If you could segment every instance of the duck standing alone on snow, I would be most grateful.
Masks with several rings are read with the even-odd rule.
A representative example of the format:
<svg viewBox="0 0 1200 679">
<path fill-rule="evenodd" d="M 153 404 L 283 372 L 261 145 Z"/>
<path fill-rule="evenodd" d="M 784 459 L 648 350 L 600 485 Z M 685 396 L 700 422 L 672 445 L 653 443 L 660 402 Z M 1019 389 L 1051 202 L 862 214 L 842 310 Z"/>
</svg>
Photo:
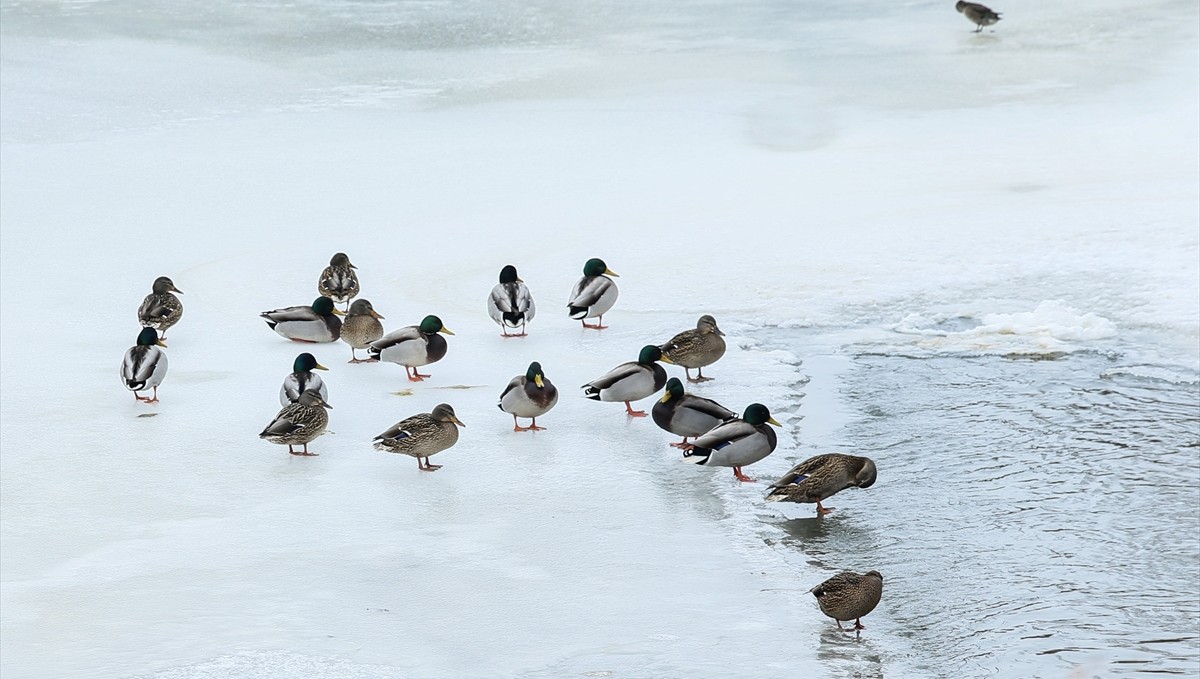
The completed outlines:
<svg viewBox="0 0 1200 679">
<path fill-rule="evenodd" d="M 770 425 L 781 426 L 770 414 L 769 409 L 762 404 L 754 403 L 746 408 L 742 417 L 728 420 L 688 444 L 683 444 L 685 462 L 708 466 L 732 467 L 735 476 L 739 481 L 750 482 L 755 480 L 741 473 L 742 467 L 756 463 L 771 454 L 777 446 L 777 437 Z"/>
<path fill-rule="evenodd" d="M 318 291 L 321 296 L 328 297 L 336 303 L 346 303 L 359 294 L 360 285 L 355 271 L 356 267 L 351 263 L 347 255 L 339 252 L 332 257 L 329 265 L 322 272 L 318 282 Z"/>
<path fill-rule="evenodd" d="M 289 453 L 294 455 L 311 456 L 318 455 L 308 451 L 307 444 L 325 432 L 328 422 L 328 415 L 325 409 L 332 409 L 331 405 L 327 404 L 318 392 L 311 390 L 302 393 L 297 402 L 286 405 L 275 417 L 260 434 L 260 438 L 282 445 L 288 445 Z M 293 450 L 293 445 L 303 445 L 303 450 L 298 452 Z"/>
<path fill-rule="evenodd" d="M 955 7 L 958 12 L 962 14 L 969 20 L 977 25 L 976 33 L 981 32 L 984 27 L 992 25 L 1001 20 L 1001 15 L 992 10 L 984 5 L 963 0 L 958 0 Z"/>
<path fill-rule="evenodd" d="M 868 488 L 876 482 L 877 472 L 874 462 L 868 458 L 837 453 L 830 453 L 812 457 L 797 465 L 773 484 L 765 497 L 766 501 L 782 501 L 802 503 L 816 503 L 818 514 L 823 515 L 833 511 L 833 507 L 822 507 L 822 501 L 843 490 L 851 487 Z"/>
<path fill-rule="evenodd" d="M 329 370 L 319 363 L 311 353 L 301 353 L 295 358 L 293 366 L 293 372 L 287 375 L 280 388 L 279 395 L 281 406 L 285 406 L 299 401 L 301 395 L 307 391 L 316 391 L 323 401 L 328 399 L 327 387 L 320 376 L 311 371 L 316 370 Z"/>
<path fill-rule="evenodd" d="M 155 329 L 151 327 L 145 327 L 140 332 L 134 346 L 127 350 L 122 363 L 121 376 L 127 388 L 132 391 L 137 401 L 148 403 L 158 403 L 157 386 L 162 383 L 168 368 L 167 355 L 159 348 L 167 346 L 159 338 Z M 154 391 L 152 397 L 140 397 L 137 392 L 150 389 Z"/>
<path fill-rule="evenodd" d="M 688 443 L 688 437 L 699 436 L 708 432 L 725 420 L 736 417 L 736 413 L 709 399 L 685 393 L 682 382 L 675 378 L 671 378 L 667 381 L 664 395 L 652 408 L 652 418 L 659 427 L 671 433 L 685 437 L 682 442 L 670 443 L 672 447 L 682 447 Z"/>
<path fill-rule="evenodd" d="M 525 325 L 535 317 L 536 307 L 528 288 L 519 276 L 514 265 L 505 265 L 499 275 L 499 283 L 492 289 L 487 302 L 489 316 L 502 328 L 502 337 L 526 337 Z M 508 328 L 520 328 L 520 333 L 508 334 Z"/>
<path fill-rule="evenodd" d="M 357 359 L 355 352 L 359 349 L 364 349 L 384 335 L 383 327 L 379 320 L 384 318 L 374 310 L 370 301 L 365 299 L 358 299 L 351 304 L 346 320 L 342 323 L 341 339 L 352 347 L 352 358 L 348 363 L 373 362 L 377 359 Z"/>
<path fill-rule="evenodd" d="M 865 629 L 860 620 L 872 611 L 878 604 L 881 599 L 883 584 L 883 576 L 877 571 L 873 570 L 861 575 L 848 571 L 839 573 L 809 591 L 817 598 L 821 611 L 833 619 L 841 631 L 851 631 Z M 845 630 L 839 622 L 843 621 L 855 620 L 854 630 Z"/>
<path fill-rule="evenodd" d="M 543 415 L 553 408 L 558 399 L 557 389 L 544 374 L 540 363 L 532 362 L 524 375 L 514 377 L 500 395 L 498 406 L 501 410 L 512 415 L 514 419 L 514 431 L 536 431 L 546 429 L 536 425 L 536 417 Z M 527 427 L 520 427 L 517 417 L 531 418 L 531 424 Z"/>
<path fill-rule="evenodd" d="M 583 276 L 573 287 L 568 305 L 570 318 L 580 320 L 585 328 L 600 329 L 607 328 L 602 323 L 602 316 L 614 305 L 619 293 L 617 286 L 609 276 L 619 277 L 619 275 L 609 269 L 603 260 L 596 258 L 587 260 L 583 269 Z M 596 325 L 588 325 L 586 318 L 598 318 Z"/>
<path fill-rule="evenodd" d="M 714 317 L 710 315 L 703 315 L 699 319 L 695 328 L 681 332 L 660 347 L 663 354 L 673 363 L 684 367 L 686 377 L 689 382 L 701 382 L 713 379 L 702 375 L 702 368 L 716 362 L 723 356 L 726 350 L 726 344 L 723 338 L 724 334 L 718 327 Z M 697 377 L 693 379 L 689 373 L 692 368 L 698 369 Z"/>
<path fill-rule="evenodd" d="M 417 458 L 419 469 L 423 471 L 434 471 L 443 465 L 430 465 L 429 457 L 454 445 L 459 437 L 458 426 L 467 426 L 456 418 L 453 407 L 447 404 L 439 404 L 429 413 L 421 413 L 402 420 L 376 437 L 374 447 L 381 451 L 404 454 Z"/>
<path fill-rule="evenodd" d="M 160 332 L 163 339 L 166 339 L 166 331 L 180 320 L 183 314 L 183 304 L 172 292 L 182 294 L 175 286 L 169 277 L 161 276 L 154 281 L 151 294 L 145 297 L 138 310 L 138 320 L 141 325 L 153 328 Z"/>
<path fill-rule="evenodd" d="M 299 342 L 320 343 L 335 342 L 340 336 L 343 322 L 336 316 L 345 314 L 334 307 L 333 301 L 328 297 L 323 296 L 316 299 L 311 306 L 294 306 L 263 312 L 259 315 L 266 320 L 269 327 L 281 336 Z"/>
<path fill-rule="evenodd" d="M 445 356 L 448 346 L 446 341 L 439 333 L 450 335 L 455 334 L 444 326 L 440 318 L 433 315 L 425 317 L 419 325 L 405 327 L 389 333 L 371 344 L 368 348 L 369 355 L 375 359 L 394 363 L 404 366 L 410 381 L 421 381 L 430 376 L 421 374 L 417 371 L 418 367 L 439 361 Z"/>
<path fill-rule="evenodd" d="M 665 360 L 657 346 L 647 345 L 642 349 L 636 362 L 627 362 L 619 365 L 600 377 L 582 386 L 585 397 L 593 400 L 609 402 L 624 402 L 629 416 L 642 417 L 647 414 L 643 411 L 634 411 L 630 405 L 631 401 L 643 399 L 662 389 L 667 380 L 665 370 L 656 361 Z"/>
</svg>

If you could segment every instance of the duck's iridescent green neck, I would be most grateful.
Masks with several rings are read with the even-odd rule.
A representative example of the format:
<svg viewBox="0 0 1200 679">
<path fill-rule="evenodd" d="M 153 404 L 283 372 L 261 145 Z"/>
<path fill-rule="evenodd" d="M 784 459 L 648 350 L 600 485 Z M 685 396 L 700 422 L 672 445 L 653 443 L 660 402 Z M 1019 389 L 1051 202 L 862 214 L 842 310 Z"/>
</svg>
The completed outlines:
<svg viewBox="0 0 1200 679">
<path fill-rule="evenodd" d="M 681 381 L 677 378 L 672 377 L 668 381 L 665 386 L 666 391 L 670 394 L 671 398 L 676 399 L 680 398 L 684 395 L 685 391 Z"/>
<path fill-rule="evenodd" d="M 137 346 L 153 346 L 158 344 L 158 336 L 156 330 L 150 327 L 144 327 L 139 333 L 137 340 Z"/>
</svg>

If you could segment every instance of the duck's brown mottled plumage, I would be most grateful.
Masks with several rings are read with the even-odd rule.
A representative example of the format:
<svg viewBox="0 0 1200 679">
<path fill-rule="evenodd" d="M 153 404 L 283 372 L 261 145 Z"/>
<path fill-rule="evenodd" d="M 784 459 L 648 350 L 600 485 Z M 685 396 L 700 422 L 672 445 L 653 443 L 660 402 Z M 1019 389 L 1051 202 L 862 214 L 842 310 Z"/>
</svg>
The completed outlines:
<svg viewBox="0 0 1200 679">
<path fill-rule="evenodd" d="M 319 295 L 327 297 L 338 303 L 347 303 L 359 293 L 360 285 L 355 271 L 356 267 L 351 263 L 346 253 L 337 253 L 331 258 L 330 265 L 323 270 L 318 282 Z"/>
<path fill-rule="evenodd" d="M 372 343 L 382 337 L 384 333 L 383 327 L 379 320 L 384 318 L 375 311 L 370 301 L 365 299 L 358 299 L 351 304 L 346 320 L 342 323 L 340 339 L 350 345 L 352 349 L 352 356 L 351 363 L 366 362 L 371 362 L 373 359 L 357 359 L 355 353 L 356 349 L 365 349 Z"/>
<path fill-rule="evenodd" d="M 720 330 L 713 316 L 705 314 L 698 319 L 696 328 L 684 331 L 676 335 L 668 342 L 660 346 L 663 355 L 676 364 L 684 367 L 688 381 L 699 382 L 712 379 L 702 375 L 702 368 L 716 362 L 723 356 L 726 350 L 726 344 L 723 338 L 724 333 Z M 694 379 L 689 375 L 692 368 L 697 369 L 698 375 Z"/>
<path fill-rule="evenodd" d="M 325 403 L 317 392 L 309 390 L 300 395 L 299 401 L 285 406 L 260 434 L 261 438 L 277 444 L 288 445 L 289 453 L 297 455 L 317 455 L 307 450 L 307 444 L 322 434 L 328 425 L 328 416 L 326 409 L 333 407 Z M 294 445 L 304 445 L 303 452 L 296 452 L 292 449 Z"/>
<path fill-rule="evenodd" d="M 855 630 L 864 629 L 860 619 L 870 613 L 878 604 L 882 596 L 883 578 L 878 571 L 873 570 L 861 575 L 848 571 L 839 573 L 810 590 L 817 599 L 822 612 L 835 620 L 839 629 L 843 629 L 839 621 L 855 620 Z"/>
<path fill-rule="evenodd" d="M 151 327 L 160 332 L 162 340 L 166 338 L 166 331 L 180 320 L 183 314 L 183 304 L 172 292 L 184 294 L 176 288 L 169 277 L 161 276 L 154 281 L 151 294 L 145 297 L 138 310 L 138 319 L 141 325 L 147 327 Z"/>
<path fill-rule="evenodd" d="M 773 484 L 765 497 L 766 501 L 781 501 L 818 504 L 818 513 L 825 514 L 833 508 L 822 508 L 821 502 L 842 490 L 853 487 L 867 488 L 874 484 L 877 474 L 874 462 L 868 458 L 837 453 L 829 453 L 812 457 L 798 464 Z"/>
<path fill-rule="evenodd" d="M 992 25 L 1001 20 L 1002 15 L 981 4 L 970 2 L 963 0 L 956 1 L 956 10 L 977 25 L 976 33 L 981 32 L 984 27 Z"/>
<path fill-rule="evenodd" d="M 458 426 L 467 426 L 457 419 L 452 407 L 447 404 L 439 404 L 429 413 L 423 413 L 406 418 L 375 437 L 375 448 L 381 451 L 404 454 L 417 458 L 419 469 L 426 471 L 434 471 L 442 465 L 431 465 L 427 458 L 454 445 L 459 437 Z"/>
</svg>

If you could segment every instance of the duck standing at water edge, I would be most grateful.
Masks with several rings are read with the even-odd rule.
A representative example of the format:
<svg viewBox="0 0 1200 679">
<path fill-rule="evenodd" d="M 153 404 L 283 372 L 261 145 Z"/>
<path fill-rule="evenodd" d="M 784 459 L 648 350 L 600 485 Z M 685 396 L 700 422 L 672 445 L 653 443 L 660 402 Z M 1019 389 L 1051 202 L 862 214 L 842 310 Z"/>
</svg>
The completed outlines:
<svg viewBox="0 0 1200 679">
<path fill-rule="evenodd" d="M 865 489 L 876 483 L 877 471 L 874 462 L 868 458 L 837 453 L 830 453 L 813 457 L 798 464 L 773 484 L 765 497 L 766 501 L 781 501 L 803 503 L 816 503 L 819 516 L 833 511 L 834 507 L 824 508 L 821 502 L 842 490 L 853 487 Z"/>
<path fill-rule="evenodd" d="M 663 355 L 673 363 L 684 367 L 686 379 L 690 382 L 702 382 L 714 379 L 702 376 L 702 367 L 713 364 L 723 356 L 726 350 L 726 344 L 723 338 L 724 334 L 718 327 L 714 317 L 710 315 L 703 315 L 699 319 L 695 328 L 681 332 L 660 347 Z M 697 378 L 692 378 L 689 371 L 693 368 L 697 369 Z"/>
<path fill-rule="evenodd" d="M 984 5 L 964 0 L 958 0 L 955 7 L 958 12 L 962 14 L 969 20 L 977 25 L 977 29 L 973 32 L 978 33 L 982 31 L 984 27 L 992 25 L 1001 20 L 1001 14 L 995 12 Z"/>
<path fill-rule="evenodd" d="M 709 399 L 685 393 L 682 383 L 676 378 L 670 378 L 666 384 L 666 394 L 652 407 L 652 418 L 659 427 L 669 432 L 683 437 L 683 441 L 668 444 L 673 447 L 683 448 L 688 442 L 688 437 L 699 436 L 708 432 L 725 420 L 736 417 L 736 413 Z"/>
<path fill-rule="evenodd" d="M 809 591 L 817 598 L 821 612 L 835 620 L 840 631 L 851 631 L 865 629 L 860 619 L 870 613 L 878 604 L 881 599 L 883 583 L 882 575 L 877 571 L 873 570 L 861 575 L 848 571 L 839 573 Z M 847 630 L 841 626 L 840 621 L 855 620 L 854 629 Z"/>
<path fill-rule="evenodd" d="M 732 467 L 735 476 L 739 481 L 750 482 L 756 481 L 742 473 L 742 467 L 751 465 L 765 458 L 775 450 L 777 443 L 777 436 L 770 425 L 782 426 L 771 416 L 768 407 L 755 402 L 746 408 L 742 417 L 728 420 L 688 444 L 682 444 L 685 462 L 706 466 Z"/>
</svg>

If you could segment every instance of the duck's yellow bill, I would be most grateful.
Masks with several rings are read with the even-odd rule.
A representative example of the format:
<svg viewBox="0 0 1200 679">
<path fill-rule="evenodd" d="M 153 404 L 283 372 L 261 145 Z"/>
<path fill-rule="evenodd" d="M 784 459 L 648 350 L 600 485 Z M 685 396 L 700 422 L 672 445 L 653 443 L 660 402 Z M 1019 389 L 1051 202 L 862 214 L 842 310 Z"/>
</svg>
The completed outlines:
<svg viewBox="0 0 1200 679">
<path fill-rule="evenodd" d="M 665 363 L 671 364 L 675 363 L 665 355 L 661 355 L 659 360 Z"/>
<path fill-rule="evenodd" d="M 668 392 L 664 394 L 664 396 L 660 399 L 659 403 L 666 403 L 670 400 L 672 396 L 670 392 Z"/>
<path fill-rule="evenodd" d="M 328 368 L 318 363 L 314 367 L 314 369 L 323 370 L 328 371 L 326 370 L 330 370 Z"/>
<path fill-rule="evenodd" d="M 335 307 L 332 311 L 333 314 L 339 316 L 346 316 L 346 313 Z"/>
<path fill-rule="evenodd" d="M 535 383 L 538 388 L 543 388 L 544 384 L 543 379 L 541 375 L 535 375 L 534 380 Z"/>
<path fill-rule="evenodd" d="M 617 273 L 606 267 L 605 274 L 610 276 L 617 277 L 621 277 Z"/>
<path fill-rule="evenodd" d="M 773 425 L 776 426 L 782 426 L 779 422 L 772 417 L 768 419 L 768 423 Z"/>
<path fill-rule="evenodd" d="M 455 333 L 444 326 L 438 331 L 440 332 L 449 335 L 454 335 Z"/>
</svg>

